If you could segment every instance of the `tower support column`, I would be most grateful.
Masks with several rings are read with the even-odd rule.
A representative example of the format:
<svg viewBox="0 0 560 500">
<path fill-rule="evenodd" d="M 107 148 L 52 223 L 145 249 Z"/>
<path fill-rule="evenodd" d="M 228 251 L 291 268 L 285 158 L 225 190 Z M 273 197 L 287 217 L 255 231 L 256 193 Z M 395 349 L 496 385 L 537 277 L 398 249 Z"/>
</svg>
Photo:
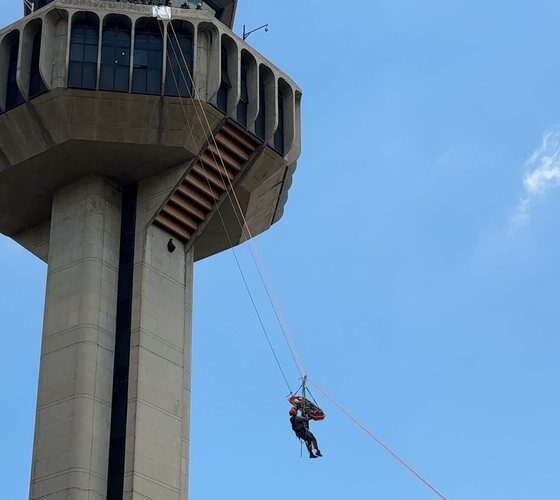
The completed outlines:
<svg viewBox="0 0 560 500">
<path fill-rule="evenodd" d="M 96 177 L 86 177 L 57 191 L 54 196 L 52 207 L 45 310 L 41 356 L 30 496 L 31 500 L 48 499 L 102 500 L 106 495 L 114 352 L 121 217 L 121 194 L 119 189 L 108 180 Z"/>
<path fill-rule="evenodd" d="M 158 176 L 141 183 L 138 187 L 133 297 L 132 310 L 126 452 L 123 499 L 130 500 L 156 499 L 161 500 L 183 500 L 187 497 L 190 418 L 193 258 L 195 252 L 186 250 L 186 245 L 155 225 L 149 223 L 149 219 L 176 181 L 174 177 Z"/>
</svg>

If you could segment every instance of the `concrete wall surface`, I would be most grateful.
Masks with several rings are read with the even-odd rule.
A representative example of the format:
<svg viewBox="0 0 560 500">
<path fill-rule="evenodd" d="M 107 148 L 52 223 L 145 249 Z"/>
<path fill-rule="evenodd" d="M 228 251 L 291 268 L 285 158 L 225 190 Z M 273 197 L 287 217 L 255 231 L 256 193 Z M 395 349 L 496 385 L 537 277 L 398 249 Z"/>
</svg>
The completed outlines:
<svg viewBox="0 0 560 500">
<path fill-rule="evenodd" d="M 61 189 L 54 194 L 51 225 L 46 298 L 30 496 L 32 500 L 84 499 L 92 500 L 105 498 L 109 436 L 120 236 L 121 198 L 120 191 L 110 182 L 101 178 L 87 177 Z"/>
</svg>

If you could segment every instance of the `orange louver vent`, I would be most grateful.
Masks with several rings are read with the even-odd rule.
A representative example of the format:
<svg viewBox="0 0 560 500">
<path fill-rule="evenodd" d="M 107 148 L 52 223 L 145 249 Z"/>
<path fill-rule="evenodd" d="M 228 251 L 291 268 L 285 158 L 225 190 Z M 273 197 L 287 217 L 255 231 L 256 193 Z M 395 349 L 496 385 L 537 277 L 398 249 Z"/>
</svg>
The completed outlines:
<svg viewBox="0 0 560 500">
<path fill-rule="evenodd" d="M 212 142 L 189 171 L 187 175 L 155 218 L 155 223 L 176 237 L 184 241 L 189 241 L 216 206 L 224 193 L 230 189 L 246 166 L 259 144 L 252 136 L 238 128 L 233 122 L 227 121 L 215 137 L 216 143 Z"/>
</svg>

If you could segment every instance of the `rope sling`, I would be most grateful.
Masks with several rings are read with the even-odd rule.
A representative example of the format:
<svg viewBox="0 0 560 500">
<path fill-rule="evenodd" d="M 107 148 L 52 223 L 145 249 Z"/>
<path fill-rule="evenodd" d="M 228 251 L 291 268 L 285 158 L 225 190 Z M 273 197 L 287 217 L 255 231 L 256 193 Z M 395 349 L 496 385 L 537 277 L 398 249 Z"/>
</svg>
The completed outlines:
<svg viewBox="0 0 560 500">
<path fill-rule="evenodd" d="M 316 421 L 323 421 L 326 417 L 325 412 L 320 407 L 307 386 L 307 376 L 304 377 L 300 386 L 295 393 L 288 396 L 288 402 L 302 414 L 300 415 L 307 417 L 311 420 Z M 301 391 L 301 396 L 297 394 Z M 307 396 L 311 397 L 310 401 Z"/>
</svg>

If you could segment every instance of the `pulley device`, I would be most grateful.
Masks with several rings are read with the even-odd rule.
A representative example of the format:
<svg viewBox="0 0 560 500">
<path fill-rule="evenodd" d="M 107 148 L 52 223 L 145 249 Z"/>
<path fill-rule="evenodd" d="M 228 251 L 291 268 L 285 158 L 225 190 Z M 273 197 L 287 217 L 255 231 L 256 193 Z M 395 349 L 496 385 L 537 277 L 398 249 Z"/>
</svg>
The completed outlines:
<svg viewBox="0 0 560 500">
<path fill-rule="evenodd" d="M 302 383 L 295 393 L 290 395 L 288 398 L 289 403 L 298 410 L 299 410 L 302 415 L 307 417 L 311 420 L 316 421 L 320 421 L 326 418 L 324 411 L 320 408 L 307 387 L 307 376 L 303 376 Z M 311 400 L 307 398 L 308 396 L 312 399 Z"/>
</svg>

